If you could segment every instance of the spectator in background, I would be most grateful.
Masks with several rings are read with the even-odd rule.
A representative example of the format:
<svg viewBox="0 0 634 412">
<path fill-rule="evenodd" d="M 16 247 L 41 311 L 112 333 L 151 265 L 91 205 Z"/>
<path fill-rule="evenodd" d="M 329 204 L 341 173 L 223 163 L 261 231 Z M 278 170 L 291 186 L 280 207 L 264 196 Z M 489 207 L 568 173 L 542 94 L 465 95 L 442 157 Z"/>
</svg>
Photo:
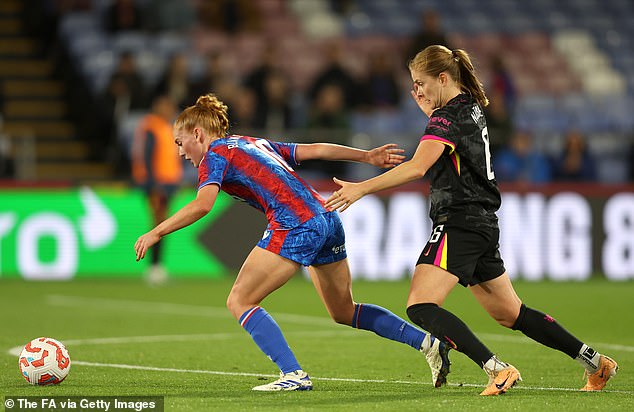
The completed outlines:
<svg viewBox="0 0 634 412">
<path fill-rule="evenodd" d="M 582 134 L 577 130 L 570 130 L 565 135 L 563 152 L 555 159 L 554 166 L 554 179 L 561 181 L 593 181 L 597 180 L 596 162 L 592 154 L 589 150 Z"/>
<path fill-rule="evenodd" d="M 197 12 L 200 21 L 203 26 L 213 30 L 220 30 L 228 34 L 234 35 L 243 32 L 247 32 L 256 33 L 261 31 L 262 27 L 261 16 L 255 2 L 251 0 L 216 0 L 200 2 Z"/>
<path fill-rule="evenodd" d="M 141 12 L 133 0 L 114 0 L 106 9 L 104 13 L 104 26 L 107 31 L 111 33 L 115 33 L 121 31 L 140 30 L 142 26 Z"/>
<path fill-rule="evenodd" d="M 503 148 L 509 145 L 514 129 L 513 121 L 511 115 L 507 110 L 504 97 L 499 91 L 492 90 L 488 106 L 484 108 L 485 115 L 487 120 L 487 127 L 489 136 L 490 148 L 491 154 L 495 155 Z"/>
<path fill-rule="evenodd" d="M 48 0 L 54 2 L 56 7 L 61 15 L 70 12 L 85 11 L 89 11 L 93 9 L 93 0 Z"/>
<path fill-rule="evenodd" d="M 268 133 L 274 133 L 286 130 L 292 127 L 292 111 L 290 103 L 291 99 L 291 95 L 290 86 L 284 73 L 279 70 L 275 70 L 268 73 L 264 81 L 264 100 L 260 102 L 257 111 L 257 115 L 254 126 L 260 130 L 264 130 Z"/>
<path fill-rule="evenodd" d="M 414 35 L 411 40 L 407 49 L 406 61 L 413 59 L 418 52 L 431 45 L 442 45 L 451 48 L 447 39 L 441 28 L 440 16 L 435 10 L 427 9 L 422 12 L 420 16 L 420 22 L 421 30 Z"/>
<path fill-rule="evenodd" d="M 634 184 L 634 144 L 631 144 L 629 150 L 628 156 L 626 160 L 629 167 L 628 174 L 629 182 L 633 182 Z"/>
<path fill-rule="evenodd" d="M 311 106 L 308 116 L 307 128 L 319 131 L 325 129 L 332 129 L 328 132 L 329 138 L 329 142 L 334 143 L 343 144 L 347 143 L 348 133 L 350 126 L 350 120 L 345 101 L 344 92 L 338 84 L 334 83 L 324 85 L 319 91 Z M 305 164 L 305 169 L 315 172 L 326 177 L 345 174 L 347 167 L 346 163 L 342 162 L 329 162 L 321 160 L 312 160 Z"/>
<path fill-rule="evenodd" d="M 2 129 L 3 125 L 2 126 L 3 120 L 0 114 L 0 179 L 9 179 L 15 177 L 15 164 L 12 153 L 11 146 L 11 142 L 9 136 L 5 135 Z"/>
<path fill-rule="evenodd" d="M 191 103 L 196 101 L 198 97 L 209 93 L 213 93 L 227 101 L 232 100 L 238 93 L 240 79 L 236 73 L 228 68 L 226 61 L 219 52 L 211 52 L 205 56 L 205 70 L 201 78 L 191 84 L 190 93 L 187 102 Z"/>
<path fill-rule="evenodd" d="M 205 70 L 201 78 L 191 84 L 191 86 L 187 100 L 189 102 L 193 102 L 198 96 L 213 92 L 217 93 L 216 89 L 220 86 L 225 79 L 226 75 L 222 67 L 222 59 L 219 52 L 213 52 L 205 55 Z"/>
<path fill-rule="evenodd" d="M 256 127 L 258 112 L 257 96 L 253 90 L 245 87 L 238 87 L 235 94 L 231 98 L 229 101 L 231 105 L 229 109 L 229 118 L 232 119 L 232 128 L 236 133 L 249 135 L 253 133 L 257 127 Z"/>
<path fill-rule="evenodd" d="M 172 125 L 176 112 L 175 102 L 167 95 L 158 95 L 153 99 L 151 112 L 140 121 L 134 136 L 132 147 L 132 170 L 134 182 L 142 188 L 146 194 L 152 214 L 152 225 L 156 225 L 166 219 L 170 200 L 177 189 L 183 173 L 181 159 L 178 153 L 178 148 L 174 143 Z M 151 261 L 152 264 L 146 276 L 148 281 L 152 284 L 161 284 L 168 278 L 162 263 L 160 241 L 154 249 Z"/>
<path fill-rule="evenodd" d="M 330 86 L 335 86 L 342 92 L 345 106 L 350 109 L 354 109 L 360 101 L 359 96 L 359 88 L 357 82 L 344 66 L 342 62 L 342 54 L 341 45 L 338 41 L 334 41 L 326 46 L 326 64 L 324 68 L 315 78 L 309 89 L 309 98 L 311 102 L 316 102 L 324 88 L 330 88 Z"/>
<path fill-rule="evenodd" d="M 347 112 L 345 100 L 344 91 L 336 84 L 328 84 L 320 89 L 311 107 L 308 122 L 308 127 L 315 129 L 349 129 L 350 125 L 349 113 Z"/>
<path fill-rule="evenodd" d="M 494 158 L 494 169 L 496 180 L 500 182 L 545 183 L 551 181 L 552 175 L 550 164 L 547 158 L 533 148 L 531 135 L 525 131 L 516 131 L 511 140 L 509 146 L 500 150 Z"/>
<path fill-rule="evenodd" d="M 184 108 L 192 103 L 186 100 L 191 96 L 191 92 L 193 85 L 189 78 L 188 65 L 187 59 L 184 54 L 178 53 L 172 56 L 165 72 L 158 82 L 155 89 L 154 96 L 167 95 L 176 103 L 177 107 Z"/>
<path fill-rule="evenodd" d="M 151 30 L 156 31 L 182 31 L 187 30 L 195 24 L 196 13 L 190 1 L 174 0 L 150 0 L 144 10 L 147 16 L 146 27 Z"/>
<path fill-rule="evenodd" d="M 490 93 L 496 97 L 496 99 L 502 99 L 507 113 L 512 114 L 515 108 L 516 96 L 516 88 L 511 75 L 507 69 L 500 55 L 493 55 L 490 62 L 491 66 Z"/>
<path fill-rule="evenodd" d="M 355 0 L 329 0 L 329 8 L 340 17 L 346 17 L 353 13 L 357 6 Z"/>
<path fill-rule="evenodd" d="M 401 93 L 401 89 L 399 86 L 393 64 L 394 59 L 385 51 L 375 51 L 369 57 L 369 72 L 366 79 L 360 88 L 363 95 L 363 105 L 367 106 L 371 109 L 380 108 L 394 109 L 399 105 Z"/>
<path fill-rule="evenodd" d="M 267 77 L 272 73 L 280 69 L 279 66 L 280 57 L 275 46 L 269 43 L 267 43 L 260 57 L 260 61 L 253 70 L 244 77 L 243 84 L 246 88 L 250 89 L 255 93 L 258 105 L 263 105 L 266 99 L 266 94 L 265 87 Z"/>
<path fill-rule="evenodd" d="M 127 168 L 122 164 L 122 160 L 126 157 L 125 152 L 118 140 L 118 133 L 119 127 L 125 117 L 129 114 L 132 97 L 128 84 L 123 75 L 115 74 L 111 79 L 105 90 L 104 94 L 99 98 L 96 123 L 98 127 L 94 127 L 94 130 L 89 141 L 91 150 L 92 158 L 103 161 L 104 160 L 109 161 L 115 164 L 118 175 Z"/>
<path fill-rule="evenodd" d="M 26 29 L 29 33 L 37 38 L 38 53 L 41 55 L 47 55 L 58 60 L 59 46 L 59 39 L 57 34 L 62 10 L 60 5 L 57 1 L 49 0 L 34 0 L 29 2 L 29 6 L 24 8 L 23 15 L 23 21 Z"/>
<path fill-rule="evenodd" d="M 143 109 L 147 109 L 147 90 L 143 78 L 137 68 L 134 54 L 130 52 L 123 52 L 119 58 L 118 66 L 112 76 L 113 80 L 115 77 L 124 81 L 129 92 L 129 109 L 134 110 Z"/>
</svg>

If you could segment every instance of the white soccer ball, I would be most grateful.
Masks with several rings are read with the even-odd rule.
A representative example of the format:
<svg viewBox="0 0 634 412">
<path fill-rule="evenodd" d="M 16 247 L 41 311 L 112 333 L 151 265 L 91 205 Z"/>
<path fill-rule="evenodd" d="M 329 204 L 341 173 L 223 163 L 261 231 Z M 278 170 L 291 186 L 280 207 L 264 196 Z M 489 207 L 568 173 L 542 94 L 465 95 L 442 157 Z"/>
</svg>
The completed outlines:
<svg viewBox="0 0 634 412">
<path fill-rule="evenodd" d="M 68 351 L 62 343 L 52 338 L 41 337 L 33 340 L 26 344 L 19 357 L 19 366 L 21 373 L 28 383 L 35 385 L 44 385 L 57 384 L 63 381 L 69 373 L 70 369 L 71 363 Z"/>
</svg>

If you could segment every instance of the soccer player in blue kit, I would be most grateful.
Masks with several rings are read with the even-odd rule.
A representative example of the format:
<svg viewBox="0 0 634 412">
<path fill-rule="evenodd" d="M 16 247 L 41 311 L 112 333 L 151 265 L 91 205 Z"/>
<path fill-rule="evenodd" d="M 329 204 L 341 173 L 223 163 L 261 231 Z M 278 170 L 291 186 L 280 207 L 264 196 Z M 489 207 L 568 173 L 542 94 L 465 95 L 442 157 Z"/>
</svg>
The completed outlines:
<svg viewBox="0 0 634 412">
<path fill-rule="evenodd" d="M 197 197 L 173 215 L 139 238 L 134 246 L 137 260 L 142 259 L 150 248 L 164 236 L 197 221 L 211 210 L 220 189 L 263 212 L 269 222 L 264 235 L 248 256 L 238 274 L 227 300 L 228 309 L 259 347 L 280 368 L 280 378 L 271 383 L 254 387 L 255 391 L 311 390 L 313 386 L 308 374 L 303 371 L 274 319 L 260 305 L 261 301 L 288 281 L 303 265 L 307 266 L 313 282 L 332 319 L 338 323 L 374 332 L 380 336 L 407 344 L 424 354 L 431 368 L 433 384 L 437 387 L 445 383 L 449 372 L 448 345 L 412 325 L 384 308 L 374 305 L 354 302 L 351 289 L 351 277 L 346 255 L 344 230 L 337 213 L 326 209 L 324 199 L 292 169 L 302 161 L 312 159 L 341 160 L 363 162 L 382 167 L 392 167 L 402 161 L 402 150 L 391 144 L 368 151 L 326 143 L 302 144 L 273 142 L 266 139 L 226 134 L 229 126 L 227 107 L 215 95 L 209 94 L 199 98 L 194 106 L 187 107 L 174 122 L 174 136 L 180 155 L 190 160 L 200 173 Z"/>
<path fill-rule="evenodd" d="M 482 107 L 489 103 L 467 53 L 462 50 L 451 50 L 441 45 L 432 45 L 419 52 L 408 64 L 414 85 L 411 96 L 430 119 L 413 158 L 377 177 L 356 184 L 335 179 L 341 187 L 327 201 L 326 206 L 343 211 L 364 195 L 404 184 L 430 173 L 430 216 L 433 221 L 433 231 L 420 256 L 413 276 L 407 303 L 407 312 L 410 320 L 447 342 L 455 349 L 465 354 L 487 373 L 490 380 L 481 395 L 486 396 L 504 393 L 521 379 L 519 370 L 496 357 L 457 316 L 441 307 L 447 296 L 457 283 L 469 288 L 479 303 L 500 325 L 520 331 L 533 340 L 564 353 L 584 366 L 588 379 L 582 391 L 600 391 L 619 368 L 614 360 L 596 351 L 575 337 L 550 316 L 527 306 L 518 297 L 506 272 L 498 249 L 499 230 L 496 212 L 500 206 L 501 198 L 492 168 L 488 133 Z"/>
</svg>

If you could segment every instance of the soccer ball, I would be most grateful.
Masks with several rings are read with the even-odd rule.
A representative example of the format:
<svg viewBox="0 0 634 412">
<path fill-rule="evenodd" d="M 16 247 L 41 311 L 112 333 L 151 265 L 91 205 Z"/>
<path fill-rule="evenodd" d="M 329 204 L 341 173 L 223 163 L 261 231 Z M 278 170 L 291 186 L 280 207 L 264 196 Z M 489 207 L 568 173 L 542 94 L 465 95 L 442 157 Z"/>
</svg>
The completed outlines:
<svg viewBox="0 0 634 412">
<path fill-rule="evenodd" d="M 52 338 L 41 337 L 33 340 L 25 345 L 19 357 L 19 366 L 21 373 L 28 383 L 35 385 L 44 385 L 57 384 L 63 381 L 69 373 L 71 363 L 68 351 L 62 343 Z"/>
</svg>

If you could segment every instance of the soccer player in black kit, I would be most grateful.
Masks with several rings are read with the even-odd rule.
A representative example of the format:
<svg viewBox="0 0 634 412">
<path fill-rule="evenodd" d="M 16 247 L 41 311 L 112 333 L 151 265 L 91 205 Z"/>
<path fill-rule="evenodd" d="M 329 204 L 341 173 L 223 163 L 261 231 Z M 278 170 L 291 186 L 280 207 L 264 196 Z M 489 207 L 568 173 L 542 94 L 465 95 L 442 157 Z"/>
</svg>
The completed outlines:
<svg viewBox="0 0 634 412">
<path fill-rule="evenodd" d="M 326 206 L 342 212 L 364 195 L 404 184 L 429 174 L 431 186 L 430 190 L 432 233 L 418 260 L 412 280 L 407 305 L 407 313 L 412 321 L 466 355 L 487 373 L 490 380 L 481 395 L 497 395 L 505 392 L 521 379 L 519 370 L 497 358 L 458 317 L 441 307 L 449 293 L 457 283 L 469 288 L 482 307 L 501 325 L 519 331 L 538 342 L 563 352 L 579 362 L 586 370 L 588 380 L 582 391 L 600 391 L 618 370 L 617 362 L 600 354 L 576 338 L 550 316 L 525 305 L 516 294 L 499 253 L 499 230 L 496 212 L 500 206 L 501 198 L 492 168 L 488 134 L 483 109 L 489 102 L 468 55 L 464 50 L 451 50 L 441 45 L 432 45 L 418 53 L 408 64 L 413 83 L 412 95 L 420 108 L 430 119 L 412 159 L 381 175 L 356 184 L 334 179 L 341 186 L 328 200 Z"/>
</svg>

